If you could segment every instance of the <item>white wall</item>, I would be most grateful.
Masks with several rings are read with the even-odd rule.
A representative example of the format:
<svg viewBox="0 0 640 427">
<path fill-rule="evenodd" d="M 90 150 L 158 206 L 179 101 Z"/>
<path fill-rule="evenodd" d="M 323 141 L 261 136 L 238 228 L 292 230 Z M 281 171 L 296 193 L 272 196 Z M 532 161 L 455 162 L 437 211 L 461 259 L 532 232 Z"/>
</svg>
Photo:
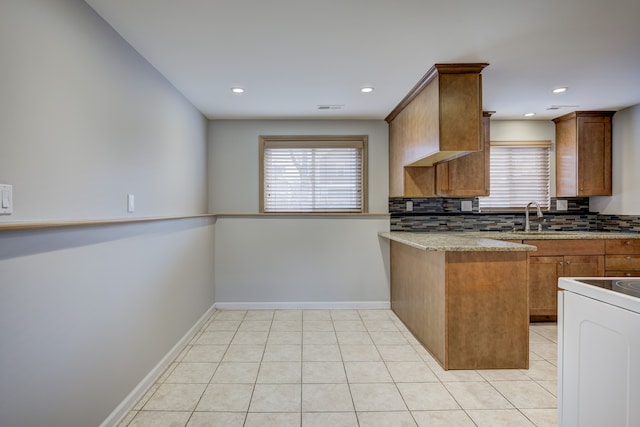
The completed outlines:
<svg viewBox="0 0 640 427">
<path fill-rule="evenodd" d="M 378 305 L 389 306 L 388 264 L 389 260 L 388 243 L 379 239 L 376 233 L 389 230 L 389 217 L 276 217 L 248 215 L 244 217 L 229 217 L 219 218 L 216 225 L 216 306 L 307 306 L 325 307 Z M 384 121 L 272 121 L 224 120 L 211 122 L 209 130 L 210 210 L 216 213 L 234 213 L 257 214 L 259 209 L 259 162 L 258 135 L 283 135 L 364 134 L 369 136 L 369 211 L 373 213 L 388 213 L 388 129 Z"/>
<path fill-rule="evenodd" d="M 388 128 L 386 122 L 379 120 L 345 120 L 337 121 L 315 120 L 212 120 L 209 126 L 209 157 L 210 189 L 209 208 L 212 213 L 259 213 L 259 161 L 258 140 L 260 135 L 368 135 L 369 212 L 388 213 Z"/>
<path fill-rule="evenodd" d="M 0 4 L 0 56 L 2 63 L 0 74 L 0 183 L 13 185 L 14 211 L 13 216 L 0 216 L 0 221 L 186 214 L 206 211 L 206 120 L 190 103 L 81 0 L 36 1 L 4 0 Z M 136 212 L 130 216 L 126 211 L 126 193 L 136 195 Z"/>
<path fill-rule="evenodd" d="M 216 307 L 327 308 L 377 308 L 388 307 L 390 298 L 388 276 L 389 250 L 388 242 L 376 236 L 379 231 L 389 231 L 389 221 L 388 217 L 368 218 L 328 218 L 268 217 L 264 218 L 219 218 L 216 225 L 216 259 L 215 263 Z"/>
<path fill-rule="evenodd" d="M 0 233 L 0 425 L 16 427 L 46 426 L 57 427 L 100 425 L 213 304 L 213 256 L 214 226 L 208 218 L 121 226 L 111 226 Z"/>
<path fill-rule="evenodd" d="M 504 121 L 492 120 L 490 129 L 492 141 L 516 141 L 539 140 L 552 141 L 550 165 L 550 193 L 553 198 L 556 194 L 555 187 L 555 124 L 549 120 L 545 121 L 539 120 L 516 120 Z"/>
<path fill-rule="evenodd" d="M 14 215 L 0 217 L 1 222 L 198 214 L 207 210 L 207 120 L 81 0 L 2 0 L 0 10 L 0 183 L 14 184 Z M 123 225 L 0 232 L 0 426 L 98 426 L 213 304 L 214 220 L 198 219 Z M 126 214 L 126 193 L 136 194 L 136 213 Z"/>
<path fill-rule="evenodd" d="M 625 215 L 640 215 L 640 104 L 620 111 L 613 116 L 612 137 L 612 177 L 613 195 L 609 197 L 590 197 L 590 210 L 604 214 Z"/>
</svg>

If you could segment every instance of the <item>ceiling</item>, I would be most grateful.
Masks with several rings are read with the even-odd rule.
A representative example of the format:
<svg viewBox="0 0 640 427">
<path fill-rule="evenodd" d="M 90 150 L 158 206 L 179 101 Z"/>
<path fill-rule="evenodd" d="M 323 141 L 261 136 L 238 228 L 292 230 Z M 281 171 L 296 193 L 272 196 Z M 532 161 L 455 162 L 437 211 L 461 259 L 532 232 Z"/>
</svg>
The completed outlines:
<svg viewBox="0 0 640 427">
<path fill-rule="evenodd" d="M 616 110 L 640 103 L 640 1 L 632 0 L 199 0 L 86 0 L 110 25 L 210 119 L 244 118 L 287 119 L 384 119 L 434 63 L 489 62 L 483 73 L 483 109 L 497 111 L 493 119 L 523 119 L 523 113 L 536 112 L 534 119 L 549 119 L 576 110 Z M 562 86 L 570 88 L 563 94 L 552 94 L 552 89 Z M 364 85 L 376 88 L 369 95 L 359 92 Z M 230 91 L 235 85 L 246 90 L 241 96 Z M 343 106 L 339 109 L 318 109 L 319 105 Z M 553 106 L 566 106 L 550 111 Z"/>
</svg>

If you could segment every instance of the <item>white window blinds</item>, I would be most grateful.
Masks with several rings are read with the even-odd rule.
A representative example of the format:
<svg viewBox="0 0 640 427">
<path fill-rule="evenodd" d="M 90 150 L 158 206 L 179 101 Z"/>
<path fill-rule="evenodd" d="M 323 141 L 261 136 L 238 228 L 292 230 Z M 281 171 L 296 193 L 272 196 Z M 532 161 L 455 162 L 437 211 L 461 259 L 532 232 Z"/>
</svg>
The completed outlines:
<svg viewBox="0 0 640 427">
<path fill-rule="evenodd" d="M 361 137 L 357 140 L 328 140 L 320 138 L 309 140 L 271 139 L 265 137 L 261 140 L 262 156 L 262 212 L 365 212 L 365 158 L 366 138 Z"/>
<path fill-rule="evenodd" d="M 542 208 L 548 208 L 550 197 L 549 191 L 550 169 L 550 141 L 518 141 L 514 142 L 492 141 L 490 156 L 490 197 L 479 197 L 479 205 L 481 209 L 524 208 L 529 202 L 534 201 L 538 202 Z"/>
</svg>

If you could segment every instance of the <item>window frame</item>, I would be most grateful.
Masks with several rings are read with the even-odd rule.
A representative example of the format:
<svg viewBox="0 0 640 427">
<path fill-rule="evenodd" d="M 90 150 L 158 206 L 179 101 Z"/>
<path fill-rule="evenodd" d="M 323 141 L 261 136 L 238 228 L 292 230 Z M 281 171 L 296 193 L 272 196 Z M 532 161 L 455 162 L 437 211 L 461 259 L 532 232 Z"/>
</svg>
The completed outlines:
<svg viewBox="0 0 640 427">
<path fill-rule="evenodd" d="M 356 215 L 368 213 L 368 135 L 259 135 L 259 213 L 264 214 L 303 215 L 345 215 L 352 214 Z M 265 148 L 288 148 L 357 148 L 361 149 L 361 209 L 357 211 L 350 210 L 346 211 L 333 210 L 321 211 L 265 211 Z"/>
<path fill-rule="evenodd" d="M 498 147 L 504 147 L 517 149 L 520 148 L 546 148 L 548 156 L 548 171 L 549 175 L 548 190 L 548 206 L 542 208 L 543 211 L 548 211 L 551 209 L 553 169 L 552 167 L 553 145 L 552 140 L 513 140 L 509 141 L 491 141 L 490 146 L 492 151 Z M 479 207 L 481 212 L 524 212 L 526 205 L 521 206 L 501 207 L 496 206 L 488 207 L 482 207 L 482 199 L 487 198 L 492 196 L 486 196 L 484 197 L 479 197 Z M 490 174 L 491 177 L 491 162 L 489 162 Z"/>
</svg>

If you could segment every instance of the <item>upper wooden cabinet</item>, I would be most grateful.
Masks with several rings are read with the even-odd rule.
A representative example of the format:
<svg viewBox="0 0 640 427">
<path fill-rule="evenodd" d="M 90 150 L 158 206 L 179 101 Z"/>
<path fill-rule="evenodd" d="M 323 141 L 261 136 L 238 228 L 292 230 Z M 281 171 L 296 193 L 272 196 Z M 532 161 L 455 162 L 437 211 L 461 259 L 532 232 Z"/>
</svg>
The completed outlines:
<svg viewBox="0 0 640 427">
<path fill-rule="evenodd" d="M 407 197 L 433 197 L 437 196 L 464 197 L 489 196 L 490 187 L 490 120 L 491 112 L 483 112 L 483 142 L 479 151 L 445 162 L 439 163 L 434 166 L 422 166 L 404 167 L 404 182 L 402 196 Z"/>
<path fill-rule="evenodd" d="M 483 141 L 480 151 L 463 156 L 450 161 L 437 164 L 435 168 L 436 178 L 435 177 L 436 191 L 437 196 L 462 197 L 488 196 L 490 189 L 490 119 L 491 113 L 487 112 L 483 112 Z"/>
<path fill-rule="evenodd" d="M 429 71 L 389 115 L 386 119 L 389 124 L 390 197 L 411 195 L 412 178 L 418 186 L 425 185 L 421 180 L 430 179 L 426 184 L 434 187 L 433 177 L 419 176 L 413 179 L 411 168 L 429 166 L 467 154 L 481 149 L 482 135 L 482 88 L 480 71 L 489 64 L 436 64 Z M 405 179 L 410 182 L 405 186 Z"/>
<path fill-rule="evenodd" d="M 552 120 L 556 123 L 556 196 L 561 197 L 606 196 L 612 194 L 612 186 L 611 127 L 614 111 L 577 111 Z"/>
</svg>

